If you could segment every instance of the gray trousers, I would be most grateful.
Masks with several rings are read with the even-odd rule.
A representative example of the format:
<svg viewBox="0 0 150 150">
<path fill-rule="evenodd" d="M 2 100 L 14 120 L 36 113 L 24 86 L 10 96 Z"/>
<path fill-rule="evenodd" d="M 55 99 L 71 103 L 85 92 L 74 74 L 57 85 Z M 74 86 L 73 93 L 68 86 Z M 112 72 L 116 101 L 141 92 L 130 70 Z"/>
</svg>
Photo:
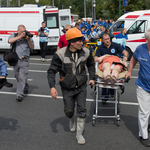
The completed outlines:
<svg viewBox="0 0 150 150">
<path fill-rule="evenodd" d="M 64 104 L 64 111 L 66 115 L 68 118 L 72 118 L 72 117 L 74 114 L 75 103 L 77 103 L 77 117 L 81 118 L 85 118 L 86 116 L 86 96 L 87 94 L 86 85 L 83 85 L 82 87 L 75 89 L 66 90 L 68 89 L 62 89 L 63 98 Z"/>
<path fill-rule="evenodd" d="M 141 88 L 142 87 L 137 86 L 137 97 L 139 105 L 138 116 L 139 132 L 139 136 L 143 138 L 143 139 L 147 139 L 148 137 L 148 129 L 147 131 L 149 122 L 150 110 L 150 93 Z"/>
<path fill-rule="evenodd" d="M 16 66 L 14 66 L 14 74 L 17 81 L 17 92 L 16 90 L 17 96 L 23 97 L 24 95 L 24 90 L 28 90 L 29 86 L 27 83 L 28 76 L 29 62 L 26 58 L 25 60 L 18 60 L 18 62 Z"/>
</svg>

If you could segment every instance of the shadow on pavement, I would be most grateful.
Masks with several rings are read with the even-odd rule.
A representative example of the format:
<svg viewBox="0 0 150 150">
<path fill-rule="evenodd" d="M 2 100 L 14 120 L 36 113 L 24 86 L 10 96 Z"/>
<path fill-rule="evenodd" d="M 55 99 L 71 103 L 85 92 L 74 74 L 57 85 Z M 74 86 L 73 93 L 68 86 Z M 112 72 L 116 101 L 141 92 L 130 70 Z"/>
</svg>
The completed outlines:
<svg viewBox="0 0 150 150">
<path fill-rule="evenodd" d="M 6 130 L 10 130 L 13 131 L 21 127 L 22 126 L 18 126 L 18 121 L 16 119 L 8 118 L 0 117 L 0 130 L 4 130 L 2 129 Z"/>
<path fill-rule="evenodd" d="M 58 125 L 61 125 L 64 129 L 64 131 L 69 132 L 70 132 L 69 129 L 69 119 L 65 116 L 63 117 L 61 117 L 56 119 L 50 123 L 50 125 L 54 133 L 58 133 L 59 132 L 57 128 Z"/>
<path fill-rule="evenodd" d="M 121 115 L 121 120 L 123 120 L 124 124 L 128 129 L 130 131 L 131 131 L 132 134 L 138 139 L 139 139 L 138 133 L 139 133 L 138 123 L 138 119 L 139 118 L 128 115 Z"/>
</svg>

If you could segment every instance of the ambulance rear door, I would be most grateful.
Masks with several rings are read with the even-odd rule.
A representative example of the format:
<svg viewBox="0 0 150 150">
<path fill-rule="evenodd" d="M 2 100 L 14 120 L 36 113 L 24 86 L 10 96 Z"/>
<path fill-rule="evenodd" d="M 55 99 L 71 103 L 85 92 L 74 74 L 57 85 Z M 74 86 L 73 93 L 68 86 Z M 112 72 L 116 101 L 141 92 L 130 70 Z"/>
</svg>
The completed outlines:
<svg viewBox="0 0 150 150">
<path fill-rule="evenodd" d="M 58 8 L 49 8 L 51 9 L 47 9 L 45 10 L 44 19 L 45 23 L 46 21 L 47 27 L 49 30 L 48 43 L 48 47 L 51 46 L 52 46 L 56 47 L 58 44 L 60 34 L 59 29 L 59 21 L 58 12 Z"/>
<path fill-rule="evenodd" d="M 129 49 L 130 48 L 131 51 L 134 52 L 137 46 L 146 42 L 144 35 L 148 27 L 148 20 L 150 20 L 146 17 L 139 17 L 127 30 L 128 39 L 126 43 L 126 45 Z"/>
<path fill-rule="evenodd" d="M 60 10 L 59 11 L 59 21 L 60 33 L 61 35 L 65 33 L 62 32 L 63 27 L 66 27 L 64 26 L 68 24 L 71 25 L 71 14 L 70 9 L 62 9 Z"/>
<path fill-rule="evenodd" d="M 0 49 L 5 49 L 6 47 L 6 41 L 7 43 L 6 39 L 4 27 L 4 21 L 5 23 L 4 18 L 5 18 L 4 13 L 1 13 L 0 11 Z"/>
</svg>

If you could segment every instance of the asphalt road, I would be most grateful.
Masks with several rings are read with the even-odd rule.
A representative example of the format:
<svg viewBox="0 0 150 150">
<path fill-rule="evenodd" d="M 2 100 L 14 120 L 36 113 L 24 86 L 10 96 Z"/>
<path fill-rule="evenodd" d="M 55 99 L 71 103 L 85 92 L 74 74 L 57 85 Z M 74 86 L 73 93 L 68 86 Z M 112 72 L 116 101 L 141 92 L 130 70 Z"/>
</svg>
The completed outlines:
<svg viewBox="0 0 150 150">
<path fill-rule="evenodd" d="M 29 92 L 26 96 L 22 102 L 17 102 L 16 99 L 16 81 L 15 81 L 12 67 L 8 66 L 8 81 L 13 83 L 14 87 L 10 89 L 5 87 L 0 91 L 0 150 L 78 150 L 134 150 L 132 149 L 140 150 L 147 149 L 139 142 L 138 135 L 138 122 L 137 118 L 138 112 L 138 104 L 136 98 L 136 88 L 135 83 L 138 73 L 139 65 L 136 66 L 133 72 L 130 82 L 125 85 L 125 93 L 120 96 L 120 100 L 121 110 L 120 115 L 121 120 L 119 128 L 115 123 L 115 119 L 97 119 L 96 125 L 92 127 L 93 105 L 94 89 L 91 89 L 88 85 L 87 104 L 87 115 L 84 136 L 86 140 L 86 145 L 78 145 L 75 138 L 76 134 L 69 132 L 69 126 L 68 128 L 69 121 L 64 114 L 63 109 L 63 103 L 62 96 L 59 85 L 58 80 L 57 80 L 56 85 L 59 95 L 57 100 L 51 99 L 47 78 L 47 71 L 49 67 L 51 60 L 52 56 L 47 54 L 47 61 L 43 62 L 40 61 L 40 55 L 36 54 L 31 55 L 29 71 L 29 78 L 28 82 L 30 86 Z M 1 58 L 3 54 L 1 52 L 0 56 Z M 56 78 L 58 79 L 58 73 Z"/>
</svg>

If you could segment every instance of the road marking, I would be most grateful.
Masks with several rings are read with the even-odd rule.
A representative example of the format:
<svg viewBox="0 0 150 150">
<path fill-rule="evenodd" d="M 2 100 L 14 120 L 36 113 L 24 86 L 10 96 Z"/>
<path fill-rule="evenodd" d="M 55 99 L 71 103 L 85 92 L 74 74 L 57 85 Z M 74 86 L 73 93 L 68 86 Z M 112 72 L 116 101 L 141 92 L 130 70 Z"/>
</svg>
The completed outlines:
<svg viewBox="0 0 150 150">
<path fill-rule="evenodd" d="M 139 77 L 135 76 L 131 76 L 132 79 L 137 79 Z"/>
<path fill-rule="evenodd" d="M 50 66 L 50 64 L 38 63 L 30 63 L 30 65 L 39 65 L 37 66 L 42 65 Z"/>
<path fill-rule="evenodd" d="M 29 72 L 35 72 L 42 73 L 40 72 L 44 73 L 47 73 L 47 71 L 35 70 L 29 70 Z"/>
<path fill-rule="evenodd" d="M 48 98 L 53 98 L 49 95 L 45 95 L 33 94 L 27 94 L 27 96 L 31 97 L 35 97 Z M 129 105 L 131 105 L 138 106 L 138 103 L 126 102 L 121 102 L 120 100 L 120 104 Z M 1 91 L 0 94 L 12 95 L 16 95 L 16 93 L 14 92 L 9 92 Z M 86 99 L 87 102 L 92 102 L 95 100 L 91 99 Z M 63 97 L 61 96 L 57 96 L 57 99 L 63 99 Z M 110 102 L 112 101 L 107 101 Z M 112 103 L 114 103 L 113 101 Z"/>
<path fill-rule="evenodd" d="M 40 60 L 41 62 L 41 58 L 30 58 L 30 60 Z M 53 59 L 45 59 L 45 61 L 51 61 Z"/>
<path fill-rule="evenodd" d="M 37 70 L 27 70 L 30 72 L 37 72 L 42 73 L 40 72 L 47 73 L 47 71 Z M 7 68 L 7 70 L 13 70 L 13 68 Z"/>
<path fill-rule="evenodd" d="M 16 80 L 16 78 L 11 78 L 7 77 L 7 79 L 12 80 Z M 33 81 L 33 79 L 28 79 L 28 81 Z"/>
</svg>

